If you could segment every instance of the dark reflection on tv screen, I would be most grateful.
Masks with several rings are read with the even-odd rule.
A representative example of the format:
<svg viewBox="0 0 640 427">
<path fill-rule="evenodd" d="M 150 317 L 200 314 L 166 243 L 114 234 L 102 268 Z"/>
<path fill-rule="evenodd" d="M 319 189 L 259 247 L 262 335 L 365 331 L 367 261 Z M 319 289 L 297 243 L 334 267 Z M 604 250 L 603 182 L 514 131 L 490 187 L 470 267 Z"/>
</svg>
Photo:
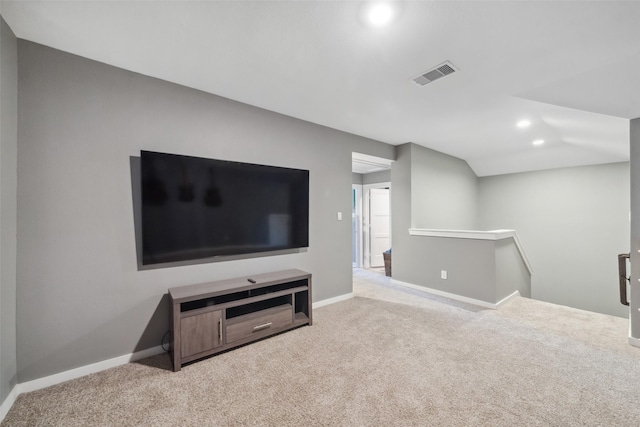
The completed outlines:
<svg viewBox="0 0 640 427">
<path fill-rule="evenodd" d="M 146 151 L 141 151 L 142 201 L 142 229 L 143 265 L 207 258 L 216 256 L 245 254 L 308 247 L 309 206 L 309 172 L 304 170 L 226 161 Z"/>
</svg>

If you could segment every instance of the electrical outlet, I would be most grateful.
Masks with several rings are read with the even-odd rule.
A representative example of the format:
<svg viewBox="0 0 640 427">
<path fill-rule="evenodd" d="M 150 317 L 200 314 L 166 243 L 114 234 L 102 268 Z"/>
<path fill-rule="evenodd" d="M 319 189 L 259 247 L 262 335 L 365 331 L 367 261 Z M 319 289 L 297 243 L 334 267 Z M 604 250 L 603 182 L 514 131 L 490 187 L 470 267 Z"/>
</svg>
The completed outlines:
<svg viewBox="0 0 640 427">
<path fill-rule="evenodd" d="M 447 271 L 445 270 L 441 270 L 441 279 L 445 279 L 446 280 L 448 278 Z"/>
<path fill-rule="evenodd" d="M 337 212 L 337 220 L 341 221 L 342 219 L 342 212 Z"/>
</svg>

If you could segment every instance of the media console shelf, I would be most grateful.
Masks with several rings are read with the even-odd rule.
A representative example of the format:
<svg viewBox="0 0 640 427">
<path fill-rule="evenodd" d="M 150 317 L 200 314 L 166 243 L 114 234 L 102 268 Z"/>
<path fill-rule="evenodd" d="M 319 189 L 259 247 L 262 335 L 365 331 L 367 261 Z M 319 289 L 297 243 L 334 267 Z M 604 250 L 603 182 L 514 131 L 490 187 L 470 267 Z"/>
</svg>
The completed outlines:
<svg viewBox="0 0 640 427">
<path fill-rule="evenodd" d="M 174 371 L 179 371 L 183 364 L 300 326 L 312 324 L 311 274 L 294 269 L 239 278 L 168 289 L 171 302 L 172 359 Z"/>
</svg>

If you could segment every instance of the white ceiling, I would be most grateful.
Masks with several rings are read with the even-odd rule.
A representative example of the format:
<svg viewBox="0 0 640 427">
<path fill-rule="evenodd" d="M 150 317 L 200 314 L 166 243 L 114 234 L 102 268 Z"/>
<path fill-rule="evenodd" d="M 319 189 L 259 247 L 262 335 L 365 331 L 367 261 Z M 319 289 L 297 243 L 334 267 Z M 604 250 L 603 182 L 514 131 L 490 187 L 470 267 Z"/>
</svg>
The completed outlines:
<svg viewBox="0 0 640 427">
<path fill-rule="evenodd" d="M 393 144 L 412 142 L 465 159 L 479 176 L 629 160 L 629 119 L 640 117 L 640 2 L 552 1 L 420 1 L 396 2 L 396 19 L 386 28 L 367 27 L 362 15 L 368 2 L 344 1 L 1 1 L 1 13 L 18 37 L 140 73 L 188 86 L 319 124 Z M 411 80 L 449 59 L 460 71 L 422 87 Z M 515 122 L 526 117 L 533 123 L 529 129 L 516 129 Z M 536 148 L 530 142 L 541 137 L 548 142 Z"/>
</svg>

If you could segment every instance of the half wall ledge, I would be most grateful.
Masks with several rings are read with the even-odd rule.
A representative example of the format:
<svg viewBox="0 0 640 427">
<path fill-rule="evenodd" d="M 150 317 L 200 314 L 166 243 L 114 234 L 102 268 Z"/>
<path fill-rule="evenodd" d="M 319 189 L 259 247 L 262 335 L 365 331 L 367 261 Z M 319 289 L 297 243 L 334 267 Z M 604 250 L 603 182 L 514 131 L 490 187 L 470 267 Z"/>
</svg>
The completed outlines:
<svg viewBox="0 0 640 427">
<path fill-rule="evenodd" d="M 394 247 L 393 274 L 395 280 L 419 286 L 427 292 L 445 293 L 472 301 L 480 301 L 482 306 L 496 307 L 516 292 L 523 297 L 531 298 L 531 285 L 532 269 L 515 230 L 496 230 L 490 231 L 427 229 L 409 228 L 410 239 Z"/>
<path fill-rule="evenodd" d="M 486 240 L 495 241 L 512 238 L 530 275 L 533 274 L 533 270 L 525 253 L 522 245 L 515 230 L 509 229 L 487 231 L 465 230 L 424 229 L 413 228 L 409 229 L 409 234 L 413 236 L 440 237 L 447 238 L 465 239 Z"/>
</svg>

